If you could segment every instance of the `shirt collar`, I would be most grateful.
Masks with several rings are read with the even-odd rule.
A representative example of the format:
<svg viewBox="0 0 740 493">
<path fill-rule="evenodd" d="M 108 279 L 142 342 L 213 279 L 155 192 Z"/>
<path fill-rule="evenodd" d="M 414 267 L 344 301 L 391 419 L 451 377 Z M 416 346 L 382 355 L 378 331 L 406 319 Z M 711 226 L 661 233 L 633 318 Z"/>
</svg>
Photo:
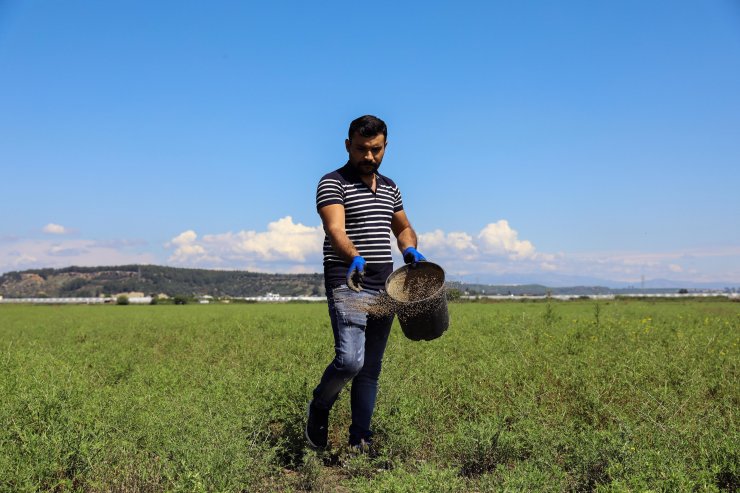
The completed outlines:
<svg viewBox="0 0 740 493">
<path fill-rule="evenodd" d="M 362 179 L 360 175 L 351 165 L 348 160 L 342 168 L 345 172 L 346 176 L 350 177 L 354 181 L 361 181 Z M 385 179 L 381 174 L 376 171 L 375 173 L 377 181 L 385 183 Z"/>
</svg>

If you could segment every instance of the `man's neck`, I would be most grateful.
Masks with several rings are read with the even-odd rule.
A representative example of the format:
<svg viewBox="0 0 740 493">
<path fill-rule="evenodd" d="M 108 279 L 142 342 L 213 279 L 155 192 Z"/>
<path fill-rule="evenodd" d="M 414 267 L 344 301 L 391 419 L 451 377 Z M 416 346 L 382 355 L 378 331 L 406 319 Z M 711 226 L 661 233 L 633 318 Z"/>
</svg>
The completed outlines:
<svg viewBox="0 0 740 493">
<path fill-rule="evenodd" d="M 348 161 L 345 166 L 351 170 L 351 172 L 355 174 L 355 176 L 359 176 L 362 181 L 374 192 L 376 191 L 376 178 L 377 174 L 375 172 L 369 175 L 364 175 L 359 173 L 357 169 L 355 169 Z"/>
<path fill-rule="evenodd" d="M 376 176 L 374 172 L 372 175 L 360 175 L 361 179 L 365 183 L 374 193 L 376 189 Z"/>
</svg>

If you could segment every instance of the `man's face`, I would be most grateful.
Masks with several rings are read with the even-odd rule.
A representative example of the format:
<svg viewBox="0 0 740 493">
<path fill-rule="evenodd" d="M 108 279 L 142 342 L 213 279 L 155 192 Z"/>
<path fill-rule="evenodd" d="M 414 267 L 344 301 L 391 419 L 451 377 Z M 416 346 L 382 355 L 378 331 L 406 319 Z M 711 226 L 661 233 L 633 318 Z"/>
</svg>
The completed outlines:
<svg viewBox="0 0 740 493">
<path fill-rule="evenodd" d="M 386 146 L 386 139 L 382 133 L 372 137 L 364 137 L 355 132 L 351 140 L 346 139 L 345 143 L 349 158 L 350 165 L 361 175 L 371 175 L 375 173 L 381 164 L 384 154 Z"/>
</svg>

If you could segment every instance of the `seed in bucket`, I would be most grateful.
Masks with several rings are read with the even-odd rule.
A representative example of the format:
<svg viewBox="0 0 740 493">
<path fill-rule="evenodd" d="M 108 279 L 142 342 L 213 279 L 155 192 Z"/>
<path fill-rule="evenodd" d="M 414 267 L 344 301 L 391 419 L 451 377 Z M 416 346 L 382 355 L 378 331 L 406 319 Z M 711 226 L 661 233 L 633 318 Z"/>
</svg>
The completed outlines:
<svg viewBox="0 0 740 493">
<path fill-rule="evenodd" d="M 389 296 L 398 301 L 405 302 L 411 302 L 423 300 L 435 294 L 442 286 L 444 282 L 443 273 L 434 269 L 425 269 L 417 267 L 408 269 L 399 270 L 395 276 L 393 282 L 389 283 L 387 287 Z"/>
<path fill-rule="evenodd" d="M 406 265 L 393 272 L 386 281 L 386 289 L 389 296 L 396 304 L 396 311 L 403 332 L 410 340 L 430 340 L 439 337 L 448 328 L 449 322 L 444 285 L 444 272 L 441 267 L 430 262 L 423 262 L 412 266 Z"/>
</svg>

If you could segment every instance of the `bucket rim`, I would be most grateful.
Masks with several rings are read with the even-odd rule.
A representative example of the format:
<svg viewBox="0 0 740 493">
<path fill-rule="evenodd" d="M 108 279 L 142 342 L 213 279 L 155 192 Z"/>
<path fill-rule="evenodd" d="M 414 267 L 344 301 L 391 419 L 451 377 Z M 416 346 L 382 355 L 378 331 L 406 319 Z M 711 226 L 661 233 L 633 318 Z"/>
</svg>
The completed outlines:
<svg viewBox="0 0 740 493">
<path fill-rule="evenodd" d="M 441 266 L 433 262 L 427 261 L 423 261 L 418 264 L 425 264 L 437 269 L 442 273 L 442 282 L 440 287 L 432 294 L 424 298 L 418 300 L 406 301 L 399 300 L 393 297 L 388 290 L 389 282 L 402 271 L 407 271 L 412 269 L 411 264 L 405 264 L 392 272 L 388 277 L 384 283 L 387 296 L 391 298 L 394 302 L 404 306 L 412 305 L 425 302 L 435 298 L 439 296 L 439 294 L 444 292 L 446 280 L 446 272 Z"/>
</svg>

